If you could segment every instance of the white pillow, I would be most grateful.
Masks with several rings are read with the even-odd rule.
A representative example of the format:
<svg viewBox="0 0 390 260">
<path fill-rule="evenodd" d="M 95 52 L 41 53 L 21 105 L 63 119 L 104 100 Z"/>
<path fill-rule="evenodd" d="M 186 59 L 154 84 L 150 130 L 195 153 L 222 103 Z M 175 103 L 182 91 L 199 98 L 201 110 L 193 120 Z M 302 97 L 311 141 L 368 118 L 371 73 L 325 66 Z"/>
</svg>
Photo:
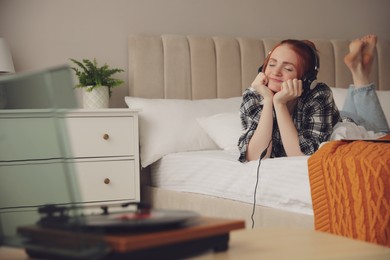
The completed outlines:
<svg viewBox="0 0 390 260">
<path fill-rule="evenodd" d="M 377 91 L 378 98 L 385 115 L 387 121 L 390 125 L 390 91 L 388 90 L 384 90 L 380 91 Z"/>
<path fill-rule="evenodd" d="M 376 90 L 378 98 L 383 110 L 388 123 L 390 123 L 390 91 L 388 90 Z M 339 110 L 342 110 L 347 94 L 348 89 L 346 88 L 339 88 L 331 87 L 331 88 L 335 102 Z"/>
<path fill-rule="evenodd" d="M 238 140 L 241 134 L 241 124 L 240 117 L 238 112 L 231 113 L 224 113 L 213 115 L 209 117 L 197 118 L 200 125 L 207 133 L 216 144 L 222 149 L 226 150 L 237 149 Z"/>
<path fill-rule="evenodd" d="M 332 93 L 333 93 L 333 97 L 337 106 L 339 110 L 342 110 L 344 104 L 348 89 L 346 88 L 339 88 L 331 87 Z"/>
<path fill-rule="evenodd" d="M 140 148 L 141 166 L 146 167 L 159 159 L 166 154 L 189 151 L 200 150 L 218 149 L 218 147 L 214 142 L 200 126 L 196 119 L 202 117 L 207 117 L 211 115 L 228 112 L 238 112 L 241 102 L 241 97 L 237 97 L 225 99 L 184 100 L 172 99 L 146 99 L 126 96 L 125 99 L 127 106 L 134 109 L 141 109 L 139 116 Z"/>
</svg>

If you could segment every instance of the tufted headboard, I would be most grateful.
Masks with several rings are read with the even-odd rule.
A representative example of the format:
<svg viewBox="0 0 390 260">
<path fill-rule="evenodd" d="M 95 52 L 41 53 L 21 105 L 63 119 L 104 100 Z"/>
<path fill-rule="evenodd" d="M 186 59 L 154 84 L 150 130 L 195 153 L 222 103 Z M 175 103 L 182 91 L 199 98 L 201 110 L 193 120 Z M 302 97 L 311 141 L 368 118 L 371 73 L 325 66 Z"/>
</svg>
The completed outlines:
<svg viewBox="0 0 390 260">
<path fill-rule="evenodd" d="M 224 98 L 238 96 L 251 84 L 257 72 L 258 67 L 262 64 L 267 54 L 280 39 L 265 39 L 245 38 L 168 35 L 155 36 L 131 35 L 128 40 L 129 76 L 129 96 L 152 98 L 197 99 L 214 98 Z M 313 40 L 319 50 L 320 60 L 320 71 L 317 79 L 333 87 L 345 88 L 352 82 L 352 78 L 342 59 L 348 53 L 349 40 Z M 377 84 L 378 90 L 390 90 L 390 43 L 379 40 L 377 46 L 377 54 L 374 61 L 373 70 L 371 74 L 371 80 Z"/>
</svg>

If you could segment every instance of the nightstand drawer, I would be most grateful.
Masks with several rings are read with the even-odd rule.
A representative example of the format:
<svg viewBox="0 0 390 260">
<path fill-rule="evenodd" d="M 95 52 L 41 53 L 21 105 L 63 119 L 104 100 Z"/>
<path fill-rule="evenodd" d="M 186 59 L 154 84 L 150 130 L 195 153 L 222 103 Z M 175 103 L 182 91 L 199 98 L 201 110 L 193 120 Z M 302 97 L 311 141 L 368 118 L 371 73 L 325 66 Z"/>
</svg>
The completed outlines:
<svg viewBox="0 0 390 260">
<path fill-rule="evenodd" d="M 36 159 L 59 158 L 61 153 L 60 152 L 55 122 L 53 118 L 2 118 L 0 121 L 0 161 L 10 161 Z"/>
<path fill-rule="evenodd" d="M 133 156 L 135 153 L 134 149 L 135 147 L 134 142 L 135 138 L 134 119 L 133 117 L 70 117 L 65 119 L 69 132 L 69 140 L 72 145 L 70 157 L 77 158 L 88 157 L 125 156 Z"/>
<path fill-rule="evenodd" d="M 109 160 L 99 161 L 79 160 L 74 162 L 74 166 L 77 173 L 77 178 L 80 188 L 81 197 L 84 202 L 93 202 L 125 200 L 126 201 L 139 201 L 139 195 L 137 182 L 134 181 L 136 177 L 135 174 L 135 164 L 134 160 Z"/>
<path fill-rule="evenodd" d="M 0 207 L 10 207 L 33 206 L 56 203 L 70 203 L 70 191 L 67 185 L 70 182 L 66 176 L 64 169 L 64 164 L 58 160 L 54 160 L 57 162 L 31 162 L 28 164 L 13 164 L 9 163 L 0 165 Z"/>
</svg>

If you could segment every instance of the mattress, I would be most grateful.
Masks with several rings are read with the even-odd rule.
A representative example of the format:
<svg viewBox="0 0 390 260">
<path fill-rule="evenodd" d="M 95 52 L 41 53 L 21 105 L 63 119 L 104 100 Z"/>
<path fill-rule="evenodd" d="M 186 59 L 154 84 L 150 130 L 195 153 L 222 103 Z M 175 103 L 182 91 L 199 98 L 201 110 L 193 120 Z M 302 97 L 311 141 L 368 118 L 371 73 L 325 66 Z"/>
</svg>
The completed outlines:
<svg viewBox="0 0 390 260">
<path fill-rule="evenodd" d="M 313 215 L 312 203 L 310 189 L 308 173 L 308 156 L 275 158 L 271 158 L 262 160 L 259 168 L 259 162 L 255 161 L 244 163 L 238 162 L 238 151 L 220 150 L 210 150 L 208 151 L 199 151 L 175 153 L 167 155 L 155 163 L 151 167 L 151 182 L 152 186 L 175 191 L 201 194 L 253 204 L 254 202 L 258 205 L 309 215 Z M 258 178 L 258 184 L 256 189 L 256 183 Z"/>
</svg>

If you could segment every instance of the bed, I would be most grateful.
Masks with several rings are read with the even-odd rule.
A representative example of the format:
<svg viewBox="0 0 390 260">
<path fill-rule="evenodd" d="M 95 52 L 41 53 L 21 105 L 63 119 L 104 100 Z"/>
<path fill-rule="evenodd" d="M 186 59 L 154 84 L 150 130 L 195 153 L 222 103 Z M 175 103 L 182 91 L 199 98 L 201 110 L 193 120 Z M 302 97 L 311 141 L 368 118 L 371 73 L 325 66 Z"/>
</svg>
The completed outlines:
<svg viewBox="0 0 390 260">
<path fill-rule="evenodd" d="M 241 164 L 238 160 L 237 140 L 241 131 L 238 111 L 241 101 L 241 93 L 250 85 L 267 53 L 280 39 L 241 38 L 214 36 L 166 35 L 131 35 L 128 40 L 129 76 L 129 95 L 124 99 L 129 108 L 140 108 L 140 131 L 141 199 L 156 208 L 169 208 L 193 210 L 205 216 L 245 219 L 248 227 L 276 226 L 281 227 L 301 227 L 313 229 L 314 225 L 312 204 L 308 174 L 308 156 L 269 159 Z M 352 79 L 342 60 L 348 50 L 349 40 L 313 40 L 320 52 L 321 65 L 318 80 L 325 82 L 332 87 L 337 106 L 341 109 L 346 91 Z M 389 42 L 379 40 L 371 80 L 377 84 L 380 101 L 390 122 L 390 88 L 390 46 Z M 344 135 L 341 130 L 334 138 L 340 138 Z"/>
</svg>

